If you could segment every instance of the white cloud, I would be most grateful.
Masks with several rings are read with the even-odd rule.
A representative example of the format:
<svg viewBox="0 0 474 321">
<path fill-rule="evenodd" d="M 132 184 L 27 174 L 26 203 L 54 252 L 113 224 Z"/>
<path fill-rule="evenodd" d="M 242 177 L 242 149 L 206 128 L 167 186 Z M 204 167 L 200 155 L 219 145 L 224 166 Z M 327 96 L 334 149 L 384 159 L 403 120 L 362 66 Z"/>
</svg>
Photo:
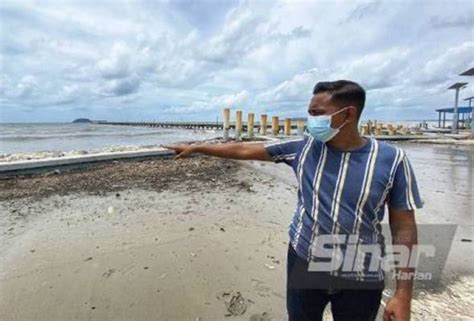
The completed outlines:
<svg viewBox="0 0 474 321">
<path fill-rule="evenodd" d="M 351 79 L 359 82 L 368 89 L 367 117 L 391 116 L 417 118 L 435 117 L 434 108 L 452 104 L 452 93 L 445 89 L 451 82 L 461 80 L 459 73 L 474 65 L 473 21 L 474 10 L 466 8 L 464 0 L 457 2 L 358 1 L 342 2 L 310 1 L 304 2 L 282 1 L 233 1 L 217 2 L 204 0 L 196 2 L 178 1 L 142 1 L 101 1 L 97 3 L 85 2 L 29 1 L 1 3 L 0 12 L 0 28 L 7 31 L 0 34 L 2 69 L 0 79 L 0 106 L 18 111 L 18 119 L 26 119 L 20 112 L 28 107 L 32 121 L 39 115 L 46 115 L 47 106 L 58 105 L 63 109 L 62 117 L 74 117 L 77 110 L 88 111 L 93 115 L 97 109 L 114 120 L 118 108 L 123 119 L 142 119 L 143 115 L 152 115 L 173 119 L 188 114 L 201 119 L 213 119 L 226 106 L 250 110 L 299 116 L 304 114 L 314 84 L 320 80 Z M 4 121 L 15 121 L 15 112 L 10 112 Z M 473 95 L 472 85 L 464 92 Z"/>
<path fill-rule="evenodd" d="M 249 96 L 248 92 L 244 90 L 236 94 L 230 95 L 226 95 L 215 98 L 213 100 L 217 105 L 231 107 L 239 107 L 243 106 L 248 102 Z"/>
<path fill-rule="evenodd" d="M 33 97 L 38 94 L 38 83 L 35 77 L 31 75 L 27 75 L 29 76 L 24 76 L 17 85 L 16 87 L 17 91 L 15 96 L 21 98 L 29 98 Z"/>
<path fill-rule="evenodd" d="M 110 57 L 105 58 L 98 61 L 96 65 L 100 73 L 103 78 L 123 78 L 129 75 L 131 67 L 131 50 L 124 45 L 120 43 L 116 43 L 113 47 Z"/>
<path fill-rule="evenodd" d="M 450 48 L 429 60 L 422 66 L 418 80 L 429 84 L 444 82 L 448 77 L 454 77 L 462 71 L 469 68 L 465 66 L 474 66 L 474 42 L 473 40 L 462 43 L 455 47 Z"/>
<path fill-rule="evenodd" d="M 223 108 L 243 109 L 248 102 L 249 97 L 249 93 L 245 90 L 238 93 L 233 94 L 210 97 L 208 96 L 203 99 L 196 101 L 187 106 L 175 107 L 168 107 L 163 110 L 165 113 L 180 114 L 186 113 L 191 114 L 195 114 L 205 112 L 214 112 L 219 114 Z"/>
<path fill-rule="evenodd" d="M 1 83 L 0 87 L 0 91 L 4 96 L 5 98 L 18 99 L 22 99 L 26 100 L 34 97 L 39 95 L 39 85 L 37 80 L 34 76 L 30 75 L 24 76 L 15 83 L 7 75 L 3 75 L 0 79 Z"/>
<path fill-rule="evenodd" d="M 290 79 L 286 80 L 274 87 L 269 90 L 262 93 L 258 96 L 259 100 L 269 103 L 276 102 L 291 103 L 292 101 L 299 100 L 303 97 L 309 96 L 311 94 L 314 83 L 314 79 L 318 79 L 319 70 L 315 68 L 308 70 L 304 71 L 295 75 Z"/>
<path fill-rule="evenodd" d="M 140 79 L 135 76 L 131 76 L 133 77 L 118 79 L 114 79 L 108 82 L 99 89 L 99 94 L 105 96 L 123 96 L 131 94 L 137 92 L 139 88 L 140 84 Z"/>
</svg>

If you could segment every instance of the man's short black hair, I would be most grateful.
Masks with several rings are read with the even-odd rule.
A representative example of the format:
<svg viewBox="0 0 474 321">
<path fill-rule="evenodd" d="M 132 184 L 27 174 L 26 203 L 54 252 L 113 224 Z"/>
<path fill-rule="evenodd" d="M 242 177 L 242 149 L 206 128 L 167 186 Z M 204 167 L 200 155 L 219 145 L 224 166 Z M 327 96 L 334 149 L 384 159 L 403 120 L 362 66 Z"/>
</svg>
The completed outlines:
<svg viewBox="0 0 474 321">
<path fill-rule="evenodd" d="M 366 94 L 364 89 L 358 84 L 354 82 L 346 80 L 337 80 L 339 81 L 325 82 L 318 82 L 315 86 L 313 90 L 313 95 L 320 93 L 327 93 L 331 95 L 331 101 L 340 107 L 343 107 L 351 105 L 355 106 L 358 110 L 358 116 L 360 117 L 364 107 Z"/>
</svg>

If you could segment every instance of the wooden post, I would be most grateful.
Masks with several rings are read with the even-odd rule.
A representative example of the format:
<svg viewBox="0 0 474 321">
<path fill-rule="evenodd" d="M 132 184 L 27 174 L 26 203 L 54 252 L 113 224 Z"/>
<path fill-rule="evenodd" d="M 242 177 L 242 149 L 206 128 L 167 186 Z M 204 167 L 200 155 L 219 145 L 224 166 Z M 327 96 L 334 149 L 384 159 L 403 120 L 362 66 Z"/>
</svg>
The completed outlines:
<svg viewBox="0 0 474 321">
<path fill-rule="evenodd" d="M 401 132 L 401 130 L 403 126 L 401 125 L 395 125 L 394 127 L 394 131 L 395 135 L 399 135 Z"/>
<path fill-rule="evenodd" d="M 289 136 L 291 135 L 291 120 L 290 118 L 286 118 L 284 124 L 284 135 Z"/>
<path fill-rule="evenodd" d="M 382 129 L 380 125 L 376 124 L 375 125 L 375 134 L 376 136 L 380 136 L 382 133 L 381 134 L 381 129 Z"/>
<path fill-rule="evenodd" d="M 371 135 L 372 133 L 372 122 L 369 120 L 368 119 L 367 125 L 368 131 L 368 135 Z"/>
<path fill-rule="evenodd" d="M 229 138 L 230 119 L 230 109 L 228 108 L 224 108 L 223 113 L 223 137 L 226 142 Z"/>
<path fill-rule="evenodd" d="M 394 128 L 392 124 L 387 124 L 388 135 L 392 136 L 396 133 L 395 132 Z"/>
<path fill-rule="evenodd" d="M 298 130 L 298 134 L 299 136 L 303 136 L 304 134 L 305 125 L 305 121 L 303 120 L 298 120 L 297 123 Z"/>
<path fill-rule="evenodd" d="M 279 117 L 277 116 L 273 116 L 272 119 L 272 134 L 275 136 L 277 136 L 279 132 Z"/>
<path fill-rule="evenodd" d="M 262 135 L 266 135 L 267 131 L 267 116 L 266 114 L 262 114 L 260 117 L 260 134 Z"/>
<path fill-rule="evenodd" d="M 247 131 L 247 135 L 249 138 L 253 138 L 254 134 L 254 113 L 249 113 L 248 116 Z"/>
<path fill-rule="evenodd" d="M 368 135 L 369 134 L 368 131 L 369 126 L 367 125 L 363 125 L 362 128 L 361 135 L 364 136 Z"/>
<path fill-rule="evenodd" d="M 236 111 L 236 115 L 235 132 L 235 138 L 236 140 L 240 140 L 241 139 L 242 129 L 242 111 Z"/>
</svg>

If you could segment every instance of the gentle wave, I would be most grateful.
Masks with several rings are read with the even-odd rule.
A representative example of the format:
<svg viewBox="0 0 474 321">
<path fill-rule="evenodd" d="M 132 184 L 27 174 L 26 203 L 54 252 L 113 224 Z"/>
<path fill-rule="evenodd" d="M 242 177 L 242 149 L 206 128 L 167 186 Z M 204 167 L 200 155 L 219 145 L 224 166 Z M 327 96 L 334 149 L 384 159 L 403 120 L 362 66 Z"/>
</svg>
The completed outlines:
<svg viewBox="0 0 474 321">
<path fill-rule="evenodd" d="M 58 151 L 45 151 L 5 154 L 0 154 L 0 163 L 4 163 L 29 160 L 38 160 L 54 158 L 59 158 L 83 155 L 95 155 L 107 153 L 127 152 L 134 151 L 142 151 L 162 149 L 161 144 L 143 144 L 139 145 L 110 146 L 106 147 L 84 150 Z M 210 138 L 199 140 L 201 142 L 215 142 L 219 141 L 219 138 Z M 193 141 L 178 141 L 174 143 L 188 143 Z"/>
<path fill-rule="evenodd" d="M 58 158 L 74 156 L 83 155 L 93 155 L 105 153 L 121 152 L 130 151 L 142 150 L 155 149 L 159 147 L 159 145 L 133 145 L 129 146 L 115 146 L 97 149 L 85 150 L 60 151 L 44 151 L 25 153 L 4 154 L 0 154 L 0 163 L 29 160 L 39 160 L 49 158 Z"/>
<path fill-rule="evenodd" d="M 74 124 L 0 124 L 0 154 L 11 155 L 22 153 L 52 152 L 57 153 L 79 150 L 89 151 L 97 149 L 110 148 L 114 146 L 136 146 L 160 144 L 167 144 L 178 141 L 183 141 L 207 139 L 220 135 L 220 131 L 210 130 L 167 128 L 155 128 L 123 126 L 88 125 Z M 37 157 L 31 156 L 20 156 L 21 160 L 25 157 Z"/>
<path fill-rule="evenodd" d="M 0 136 L 0 141 L 7 141 L 11 142 L 20 141 L 37 140 L 58 139 L 81 138 L 104 137 L 104 136 L 111 137 L 130 137 L 153 136 L 164 136 L 169 135 L 174 133 L 172 132 L 155 131 L 157 132 L 135 133 L 132 132 L 128 133 L 108 133 L 84 134 L 73 134 L 51 135 L 40 135 L 32 136 L 34 135 L 11 136 Z M 214 133 L 217 131 L 207 130 L 195 130 L 192 132 L 207 133 Z"/>
</svg>

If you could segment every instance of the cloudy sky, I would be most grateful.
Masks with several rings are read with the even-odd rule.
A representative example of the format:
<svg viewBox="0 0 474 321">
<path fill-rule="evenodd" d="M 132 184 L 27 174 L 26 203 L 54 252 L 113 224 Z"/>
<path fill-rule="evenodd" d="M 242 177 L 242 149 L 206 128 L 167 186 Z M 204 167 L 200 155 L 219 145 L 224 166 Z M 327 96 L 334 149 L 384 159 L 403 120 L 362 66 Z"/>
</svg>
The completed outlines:
<svg viewBox="0 0 474 321">
<path fill-rule="evenodd" d="M 434 108 L 452 106 L 455 94 L 445 89 L 455 81 L 470 80 L 457 75 L 474 65 L 474 4 L 471 0 L 362 1 L 219 1 L 215 0 L 133 1 L 20 1 L 0 0 L 0 122 L 69 121 L 78 117 L 113 120 L 215 120 L 224 107 L 273 115 L 301 117 L 305 115 L 312 88 L 317 81 L 347 79 L 358 81 L 368 90 L 365 118 L 409 120 L 435 118 Z M 462 97 L 474 96 L 474 85 L 462 91 Z"/>
</svg>

